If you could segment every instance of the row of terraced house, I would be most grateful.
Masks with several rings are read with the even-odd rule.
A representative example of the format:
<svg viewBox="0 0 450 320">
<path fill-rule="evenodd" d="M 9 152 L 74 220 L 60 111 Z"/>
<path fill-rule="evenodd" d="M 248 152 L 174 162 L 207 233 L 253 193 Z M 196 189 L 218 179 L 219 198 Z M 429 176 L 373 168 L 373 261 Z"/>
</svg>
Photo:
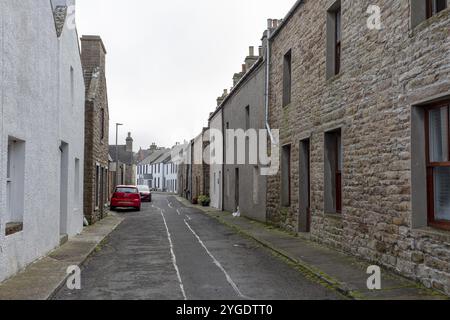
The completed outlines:
<svg viewBox="0 0 450 320">
<path fill-rule="evenodd" d="M 83 230 L 83 226 L 97 222 L 108 214 L 107 208 L 111 191 L 115 183 L 115 167 L 111 165 L 114 159 L 109 156 L 109 118 L 106 79 L 106 49 L 100 36 L 84 36 L 79 39 L 74 18 L 75 0 L 22 0 L 22 1 L 0 1 L 0 58 L 1 80 L 0 91 L 1 101 L 0 128 L 0 282 L 11 277 L 34 261 L 44 256 Z M 128 163 L 119 163 L 122 172 L 128 164 L 130 172 L 134 166 Z M 126 182 L 123 174 L 118 183 Z"/>
<path fill-rule="evenodd" d="M 343 252 L 357 256 L 421 282 L 426 286 L 450 294 L 450 69 L 450 0 L 401 0 L 397 1 L 339 0 L 298 0 L 283 20 L 270 19 L 257 54 L 252 47 L 240 71 L 234 75 L 232 91 L 225 90 L 209 118 L 208 127 L 180 152 L 184 160 L 178 172 L 179 194 L 195 202 L 200 195 L 209 195 L 212 207 L 231 212 L 239 211 L 243 216 L 277 226 L 288 231 L 308 234 L 310 239 Z M 238 140 L 246 146 L 244 158 L 237 150 Z M 267 156 L 254 161 L 252 154 L 261 154 L 261 148 Z"/>
</svg>

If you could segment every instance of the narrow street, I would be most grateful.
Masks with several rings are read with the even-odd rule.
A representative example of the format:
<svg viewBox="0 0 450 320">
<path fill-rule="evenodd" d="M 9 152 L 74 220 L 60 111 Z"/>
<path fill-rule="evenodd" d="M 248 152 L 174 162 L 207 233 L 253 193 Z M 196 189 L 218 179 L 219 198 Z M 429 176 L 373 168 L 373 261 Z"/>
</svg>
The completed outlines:
<svg viewBox="0 0 450 320">
<path fill-rule="evenodd" d="M 338 294 L 308 279 L 299 272 L 254 242 L 245 238 L 213 219 L 194 209 L 185 207 L 172 196 L 154 195 L 152 204 L 143 204 L 142 212 L 124 211 L 118 212 L 126 218 L 123 223 L 107 238 L 98 251 L 91 256 L 82 268 L 82 290 L 70 291 L 64 287 L 55 296 L 55 300 L 142 299 L 184 299 L 193 300 L 230 299 L 234 300 L 295 299 L 341 299 Z"/>
</svg>

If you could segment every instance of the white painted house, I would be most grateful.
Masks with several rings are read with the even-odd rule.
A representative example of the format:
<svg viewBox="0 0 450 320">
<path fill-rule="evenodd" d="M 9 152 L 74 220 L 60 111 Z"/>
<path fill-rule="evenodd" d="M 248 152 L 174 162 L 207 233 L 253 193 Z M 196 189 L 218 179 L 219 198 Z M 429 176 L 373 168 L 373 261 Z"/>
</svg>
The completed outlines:
<svg viewBox="0 0 450 320">
<path fill-rule="evenodd" d="M 172 161 L 172 156 L 173 150 L 162 148 L 154 151 L 152 154 L 137 165 L 137 169 L 136 176 L 138 185 L 147 185 L 154 190 L 173 193 L 177 193 L 178 189 L 178 171 L 179 165 Z"/>
<path fill-rule="evenodd" d="M 0 281 L 7 279 L 34 261 L 59 246 L 61 239 L 74 236 L 82 231 L 83 221 L 83 192 L 84 98 L 85 90 L 76 30 L 69 7 L 74 4 L 73 0 L 23 0 L 19 1 L 0 1 L 0 94 L 1 98 L 0 121 Z"/>
</svg>

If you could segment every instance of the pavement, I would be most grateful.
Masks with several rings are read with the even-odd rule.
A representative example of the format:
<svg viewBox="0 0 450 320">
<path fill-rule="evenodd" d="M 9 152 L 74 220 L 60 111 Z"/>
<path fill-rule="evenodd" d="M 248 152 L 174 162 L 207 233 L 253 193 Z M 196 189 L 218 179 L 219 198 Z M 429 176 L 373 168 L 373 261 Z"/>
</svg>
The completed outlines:
<svg viewBox="0 0 450 320">
<path fill-rule="evenodd" d="M 66 269 L 70 266 L 81 266 L 92 253 L 94 253 L 101 243 L 124 219 L 116 215 L 110 215 L 96 224 L 85 228 L 81 234 L 76 236 L 52 252 L 47 256 L 35 262 L 12 278 L 0 284 L 0 300 L 49 300 L 59 288 L 64 285 L 68 277 Z"/>
<path fill-rule="evenodd" d="M 238 232 L 250 238 L 284 258 L 301 271 L 323 281 L 338 292 L 350 299 L 363 300 L 448 300 L 449 298 L 436 291 L 428 289 L 416 282 L 405 278 L 388 270 L 382 269 L 382 290 L 368 290 L 367 285 L 368 276 L 367 269 L 371 264 L 357 258 L 333 250 L 310 241 L 307 235 L 293 235 L 261 223 L 242 217 L 233 217 L 231 213 L 220 211 L 212 208 L 193 205 L 185 199 L 177 197 L 178 200 L 186 206 L 200 210 L 209 216 Z"/>
<path fill-rule="evenodd" d="M 81 274 L 82 282 L 82 289 L 72 291 L 63 286 L 54 296 L 53 299 L 60 300 L 194 300 L 327 300 L 345 299 L 345 297 L 317 279 L 312 279 L 297 270 L 257 242 L 242 235 L 197 209 L 189 207 L 178 201 L 174 196 L 154 194 L 152 204 L 143 203 L 141 212 L 119 211 L 124 220 L 121 225 L 103 242 L 101 250 L 90 256 L 83 266 Z"/>
</svg>

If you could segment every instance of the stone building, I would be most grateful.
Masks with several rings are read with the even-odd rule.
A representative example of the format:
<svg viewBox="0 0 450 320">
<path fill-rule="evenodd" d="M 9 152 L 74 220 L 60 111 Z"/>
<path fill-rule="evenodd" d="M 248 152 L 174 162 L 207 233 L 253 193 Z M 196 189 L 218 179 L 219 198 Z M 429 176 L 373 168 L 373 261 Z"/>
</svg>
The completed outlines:
<svg viewBox="0 0 450 320">
<path fill-rule="evenodd" d="M 80 233 L 83 227 L 83 186 L 82 182 L 84 154 L 84 109 L 85 91 L 77 31 L 69 22 L 71 17 L 68 9 L 75 1 L 22 0 L 24 1 L 0 1 L 0 97 L 0 281 L 5 280 L 54 249 L 62 242 Z"/>
<path fill-rule="evenodd" d="M 400 0 L 395 2 L 384 0 L 376 3 L 381 9 L 381 28 L 377 29 L 366 10 L 375 3 L 367 0 L 308 0 L 298 1 L 279 27 L 270 36 L 270 126 L 280 130 L 281 172 L 268 179 L 267 208 L 269 221 L 292 231 L 310 231 L 313 240 L 366 259 L 418 280 L 424 284 L 450 294 L 450 225 L 448 120 L 450 92 L 450 11 L 445 1 Z"/>
<path fill-rule="evenodd" d="M 266 177 L 261 175 L 261 168 L 258 157 L 259 143 L 259 130 L 265 128 L 265 114 L 264 110 L 266 63 L 260 49 L 260 56 L 255 56 L 253 47 L 250 47 L 249 55 L 245 60 L 241 73 L 234 76 L 234 87 L 220 105 L 223 116 L 223 127 L 225 147 L 224 152 L 225 164 L 223 170 L 224 174 L 223 179 L 223 209 L 232 212 L 239 210 L 242 215 L 261 221 L 266 221 L 265 200 L 266 196 Z M 227 134 L 227 130 L 233 130 L 232 135 Z M 267 41 L 267 33 L 262 40 Z"/>
<path fill-rule="evenodd" d="M 209 187 L 210 189 L 210 169 L 209 165 L 204 157 L 204 153 L 209 144 L 208 128 L 204 128 L 201 133 L 193 140 L 192 149 L 193 154 L 192 171 L 192 199 L 197 199 L 201 195 L 209 196 L 210 194 Z"/>
<path fill-rule="evenodd" d="M 107 213 L 107 206 L 109 202 L 109 176 L 108 172 L 109 168 L 109 114 L 106 75 L 106 50 L 102 39 L 98 36 L 82 36 L 81 41 L 81 55 L 83 67 L 86 90 L 85 115 L 85 147 L 84 170 L 84 215 L 90 224 L 92 224 L 105 217 Z"/>
<path fill-rule="evenodd" d="M 118 162 L 118 167 L 119 173 L 118 177 L 119 181 L 118 180 L 116 184 L 116 177 L 112 183 L 114 186 L 119 185 L 136 185 L 136 168 L 135 155 L 133 151 L 133 139 L 129 131 L 126 141 L 126 145 L 109 145 L 109 154 L 112 159 L 113 170 L 116 170 L 116 165 Z"/>
<path fill-rule="evenodd" d="M 178 168 L 178 194 L 183 197 L 189 200 L 192 200 L 192 165 L 193 145 L 193 141 L 189 142 L 185 142 L 179 150 L 179 155 Z"/>
</svg>

